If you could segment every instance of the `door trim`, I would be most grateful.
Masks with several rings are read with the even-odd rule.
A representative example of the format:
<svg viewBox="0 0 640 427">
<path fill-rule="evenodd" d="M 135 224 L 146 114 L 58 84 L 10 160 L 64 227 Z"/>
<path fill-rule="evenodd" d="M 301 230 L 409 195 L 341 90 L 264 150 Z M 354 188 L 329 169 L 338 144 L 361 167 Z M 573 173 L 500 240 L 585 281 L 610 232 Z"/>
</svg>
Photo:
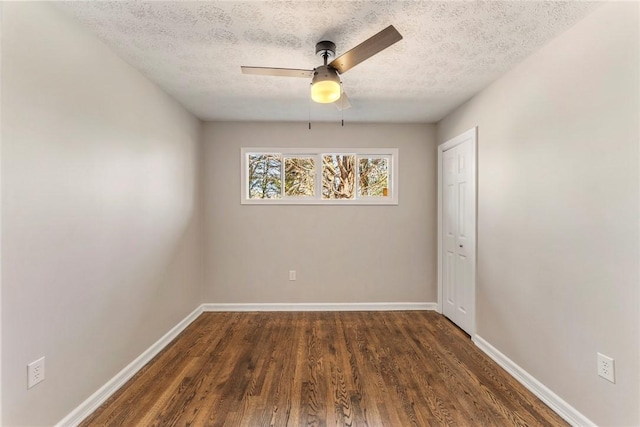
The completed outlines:
<svg viewBox="0 0 640 427">
<path fill-rule="evenodd" d="M 474 245 L 472 251 L 472 270 L 471 274 L 472 290 L 472 322 L 470 334 L 472 338 L 476 335 L 476 295 L 477 287 L 476 285 L 477 245 L 477 153 L 477 126 L 443 143 L 438 146 L 438 165 L 437 194 L 438 212 L 437 257 L 438 261 L 437 272 L 438 293 L 437 296 L 437 311 L 442 314 L 443 312 L 443 269 L 442 265 L 443 259 L 443 224 L 442 187 L 443 179 L 442 175 L 443 171 L 442 161 L 444 152 L 466 141 L 471 140 L 472 164 L 472 169 L 471 178 L 474 191 L 473 225 Z"/>
</svg>

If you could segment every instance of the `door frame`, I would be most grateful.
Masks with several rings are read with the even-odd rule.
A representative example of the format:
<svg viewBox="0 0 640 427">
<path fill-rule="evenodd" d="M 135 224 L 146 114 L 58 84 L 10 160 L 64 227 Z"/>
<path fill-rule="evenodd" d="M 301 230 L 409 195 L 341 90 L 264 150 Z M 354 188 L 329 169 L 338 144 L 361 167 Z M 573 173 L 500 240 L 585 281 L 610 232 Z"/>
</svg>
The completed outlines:
<svg viewBox="0 0 640 427">
<path fill-rule="evenodd" d="M 478 193 L 477 184 L 477 138 L 478 128 L 477 126 L 443 143 L 438 146 L 438 177 L 437 179 L 438 215 L 437 219 L 438 223 L 437 259 L 438 258 L 437 274 L 438 292 L 437 298 L 438 312 L 443 315 L 443 217 L 444 213 L 443 208 L 443 197 L 442 193 L 443 177 L 443 156 L 444 152 L 471 139 L 471 150 L 472 156 L 471 169 L 471 183 L 473 187 L 473 230 L 474 242 L 471 253 L 472 253 L 471 268 L 472 295 L 471 338 L 474 339 L 476 332 L 476 305 L 477 279 L 476 275 L 477 257 L 477 197 Z"/>
</svg>

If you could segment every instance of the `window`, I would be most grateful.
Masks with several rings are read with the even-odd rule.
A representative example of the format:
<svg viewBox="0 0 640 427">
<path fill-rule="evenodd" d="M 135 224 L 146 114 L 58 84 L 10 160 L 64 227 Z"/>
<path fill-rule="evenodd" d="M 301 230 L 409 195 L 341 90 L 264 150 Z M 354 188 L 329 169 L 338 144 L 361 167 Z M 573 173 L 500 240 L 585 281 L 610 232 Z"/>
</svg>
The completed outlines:
<svg viewBox="0 0 640 427">
<path fill-rule="evenodd" d="M 354 199 L 355 195 L 355 155 L 343 154 L 326 154 L 322 156 L 323 163 L 322 182 L 322 199 Z"/>
<path fill-rule="evenodd" d="M 389 175 L 389 156 L 365 156 L 358 158 L 358 163 L 359 195 L 362 197 L 388 197 Z"/>
<path fill-rule="evenodd" d="M 272 199 L 281 197 L 281 155 L 277 154 L 250 154 L 248 163 L 249 167 L 249 182 L 248 186 L 249 192 L 250 199 Z"/>
<path fill-rule="evenodd" d="M 315 197 L 315 161 L 314 157 L 298 156 L 295 157 L 285 157 L 284 175 L 285 177 L 285 196 L 294 197 Z"/>
<path fill-rule="evenodd" d="M 242 179 L 242 194 L 241 203 L 246 204 L 398 204 L 397 190 L 398 186 L 397 171 L 398 149 L 301 149 L 279 148 L 241 148 Z"/>
</svg>

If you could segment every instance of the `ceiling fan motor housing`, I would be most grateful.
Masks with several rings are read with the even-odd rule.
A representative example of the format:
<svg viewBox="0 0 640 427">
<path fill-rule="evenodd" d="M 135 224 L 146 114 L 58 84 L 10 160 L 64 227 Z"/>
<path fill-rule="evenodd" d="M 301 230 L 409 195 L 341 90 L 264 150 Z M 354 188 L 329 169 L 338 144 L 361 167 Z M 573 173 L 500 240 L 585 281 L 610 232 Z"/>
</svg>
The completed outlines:
<svg viewBox="0 0 640 427">
<path fill-rule="evenodd" d="M 340 79 L 336 70 L 332 67 L 328 65 L 318 66 L 318 67 L 314 69 L 314 75 L 312 80 L 312 84 L 321 81 L 334 81 L 340 85 Z"/>
<path fill-rule="evenodd" d="M 333 42 L 329 41 L 321 41 L 316 44 L 316 52 L 315 50 L 316 55 L 320 54 L 325 55 L 327 55 L 327 57 L 331 57 L 335 56 L 336 45 Z"/>
</svg>

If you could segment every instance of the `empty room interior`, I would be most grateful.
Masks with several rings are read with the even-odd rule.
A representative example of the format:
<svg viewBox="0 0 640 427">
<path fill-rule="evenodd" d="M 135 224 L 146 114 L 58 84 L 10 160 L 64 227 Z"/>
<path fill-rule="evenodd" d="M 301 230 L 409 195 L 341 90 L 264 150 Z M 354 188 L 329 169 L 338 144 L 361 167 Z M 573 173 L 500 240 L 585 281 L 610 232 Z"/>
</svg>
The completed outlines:
<svg viewBox="0 0 640 427">
<path fill-rule="evenodd" d="M 158 425 L 296 426 L 525 425 L 640 426 L 640 2 L 506 1 L 292 1 L 201 1 L 0 2 L 1 39 L 0 420 L 1 426 Z"/>
</svg>

